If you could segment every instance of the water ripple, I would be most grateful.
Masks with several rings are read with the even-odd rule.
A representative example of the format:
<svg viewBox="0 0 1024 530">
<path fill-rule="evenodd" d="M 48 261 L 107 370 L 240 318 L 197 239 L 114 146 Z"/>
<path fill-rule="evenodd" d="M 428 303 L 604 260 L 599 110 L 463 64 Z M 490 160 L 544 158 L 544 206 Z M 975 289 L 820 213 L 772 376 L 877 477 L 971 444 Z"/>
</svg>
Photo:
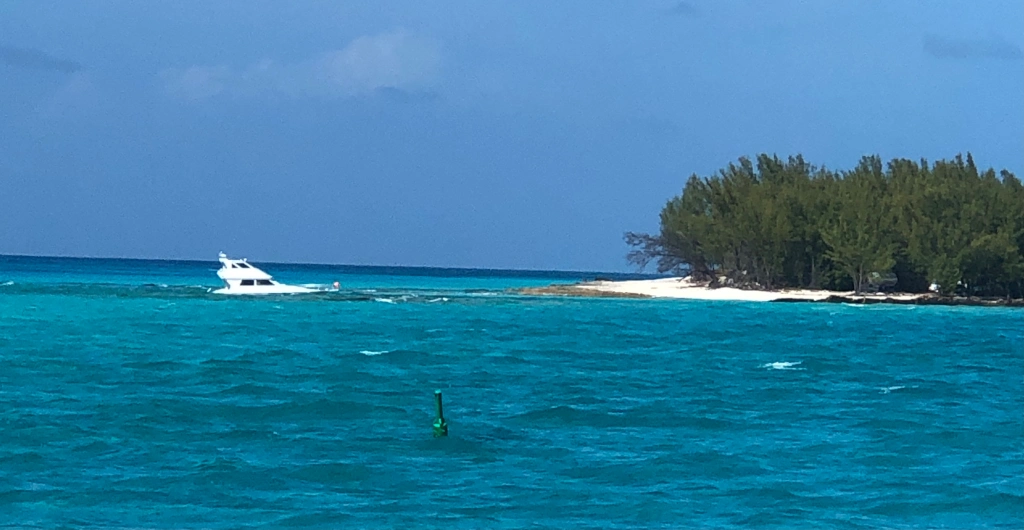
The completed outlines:
<svg viewBox="0 0 1024 530">
<path fill-rule="evenodd" d="M 818 528 L 1017 528 L 1024 520 L 1024 452 L 1020 443 L 1024 354 L 1019 311 L 970 308 L 865 308 L 824 305 L 713 304 L 679 301 L 533 299 L 459 288 L 359 289 L 307 299 L 224 300 L 198 287 L 93 285 L 77 289 L 18 282 L 0 290 L 0 433 L 0 525 L 27 527 L 193 528 L 280 527 L 514 527 L 571 528 L 810 526 Z M 443 389 L 451 437 L 432 439 L 433 390 Z"/>
</svg>

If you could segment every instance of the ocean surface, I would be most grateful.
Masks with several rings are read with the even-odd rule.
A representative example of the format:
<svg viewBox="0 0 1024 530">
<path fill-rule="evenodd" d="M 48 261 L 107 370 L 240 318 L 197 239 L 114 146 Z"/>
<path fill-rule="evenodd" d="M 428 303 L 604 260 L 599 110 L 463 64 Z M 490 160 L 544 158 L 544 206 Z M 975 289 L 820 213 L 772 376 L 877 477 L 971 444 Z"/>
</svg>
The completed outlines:
<svg viewBox="0 0 1024 530">
<path fill-rule="evenodd" d="M 1023 528 L 1024 516 L 1024 313 L 1021 309 L 517 297 L 508 288 L 579 280 L 588 274 L 256 264 L 286 283 L 342 284 L 339 293 L 251 298 L 215 295 L 217 263 L 0 257 L 0 526 L 25 528 L 601 528 Z M 432 438 L 433 393 L 442 389 L 450 437 Z"/>
</svg>

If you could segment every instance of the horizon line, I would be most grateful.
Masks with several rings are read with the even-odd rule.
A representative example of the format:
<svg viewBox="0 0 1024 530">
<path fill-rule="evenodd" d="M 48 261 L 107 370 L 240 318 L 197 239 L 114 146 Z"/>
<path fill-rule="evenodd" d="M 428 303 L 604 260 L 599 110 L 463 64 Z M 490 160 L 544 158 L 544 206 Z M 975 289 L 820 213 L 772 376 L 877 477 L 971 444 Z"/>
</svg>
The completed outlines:
<svg viewBox="0 0 1024 530">
<path fill-rule="evenodd" d="M 498 268 L 450 266 L 414 265 L 389 265 L 338 263 L 286 261 L 265 261 L 261 260 L 252 262 L 255 263 L 274 265 L 302 265 L 348 267 L 392 268 L 411 269 L 430 269 L 502 272 L 536 272 L 582 274 L 602 274 L 652 276 L 665 276 L 664 274 L 641 272 L 624 272 L 589 270 L 554 269 Z M 112 256 L 43 255 L 39 254 L 12 254 L 0 253 L 0 258 L 41 258 L 62 259 L 95 260 L 155 261 L 201 263 L 217 262 L 216 258 L 209 260 L 190 258 L 156 258 Z"/>
</svg>

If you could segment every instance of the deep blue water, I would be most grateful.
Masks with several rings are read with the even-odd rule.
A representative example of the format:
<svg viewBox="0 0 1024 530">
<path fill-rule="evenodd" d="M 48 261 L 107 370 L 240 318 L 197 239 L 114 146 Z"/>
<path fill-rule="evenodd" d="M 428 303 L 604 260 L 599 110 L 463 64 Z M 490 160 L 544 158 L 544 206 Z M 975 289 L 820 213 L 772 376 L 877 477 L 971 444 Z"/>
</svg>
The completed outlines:
<svg viewBox="0 0 1024 530">
<path fill-rule="evenodd" d="M 1024 311 L 1011 309 L 544 298 L 509 295 L 508 287 L 575 280 L 587 274 L 353 268 L 285 265 L 264 267 L 279 279 L 297 283 L 342 283 L 342 291 L 302 297 L 244 298 L 214 296 L 216 263 L 0 258 L 0 525 L 21 527 L 194 528 L 284 527 L 589 528 L 680 527 L 949 528 L 1022 528 L 1024 519 Z M 451 436 L 432 438 L 433 390 L 443 389 Z"/>
</svg>

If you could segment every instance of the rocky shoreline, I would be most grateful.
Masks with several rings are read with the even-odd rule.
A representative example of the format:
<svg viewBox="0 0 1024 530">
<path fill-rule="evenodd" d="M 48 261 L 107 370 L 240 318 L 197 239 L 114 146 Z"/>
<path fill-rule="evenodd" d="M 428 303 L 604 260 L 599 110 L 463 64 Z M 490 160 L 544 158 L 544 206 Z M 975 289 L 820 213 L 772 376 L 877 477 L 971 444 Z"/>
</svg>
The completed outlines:
<svg viewBox="0 0 1024 530">
<path fill-rule="evenodd" d="M 951 296 L 943 296 L 929 294 L 910 299 L 886 297 L 882 298 L 834 295 L 818 301 L 824 303 L 867 304 L 927 305 L 952 306 L 1015 307 L 1024 307 L 1024 300 L 1020 299 L 990 298 Z M 773 302 L 810 302 L 814 300 L 794 299 L 780 299 Z"/>
</svg>

